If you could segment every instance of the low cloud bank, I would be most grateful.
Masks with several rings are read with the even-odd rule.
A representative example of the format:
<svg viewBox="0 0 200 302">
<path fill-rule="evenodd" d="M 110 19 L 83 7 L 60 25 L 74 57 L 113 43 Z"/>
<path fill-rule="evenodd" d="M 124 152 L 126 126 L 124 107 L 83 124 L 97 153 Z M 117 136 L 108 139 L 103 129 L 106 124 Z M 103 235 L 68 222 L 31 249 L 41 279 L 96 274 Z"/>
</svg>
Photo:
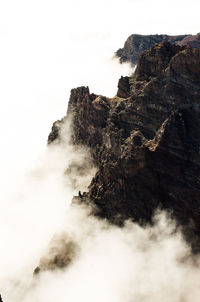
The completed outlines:
<svg viewBox="0 0 200 302">
<path fill-rule="evenodd" d="M 45 271 L 33 278 L 28 287 L 20 297 L 14 301 L 30 302 L 31 301 L 69 301 L 73 302 L 78 301 L 103 301 L 107 302 L 116 301 L 177 301 L 198 301 L 200 296 L 199 281 L 200 274 L 199 269 L 199 261 L 197 258 L 194 265 L 190 250 L 182 238 L 181 232 L 177 231 L 175 222 L 170 219 L 167 214 L 158 212 L 155 216 L 155 225 L 142 228 L 128 220 L 123 228 L 116 227 L 111 225 L 107 222 L 89 215 L 89 208 L 78 205 L 74 205 L 67 211 L 63 228 L 66 232 L 65 239 L 69 235 L 77 247 L 76 253 L 67 266 L 61 269 Z"/>
<path fill-rule="evenodd" d="M 200 284 L 199 256 L 193 257 L 189 248 L 183 239 L 181 232 L 167 213 L 159 212 L 155 213 L 154 226 L 141 227 L 128 220 L 123 228 L 112 225 L 106 220 L 99 219 L 91 215 L 91 208 L 83 204 L 75 204 L 70 205 L 73 195 L 77 193 L 77 189 L 85 191 L 96 171 L 87 149 L 75 147 L 69 144 L 69 123 L 63 127 L 63 141 L 58 145 L 49 146 L 38 162 L 37 166 L 28 174 L 18 189 L 18 194 L 9 200 L 10 204 L 1 204 L 1 222 L 4 228 L 0 229 L 1 241 L 1 250 L 0 269 L 1 291 L 5 302 L 37 302 L 55 301 L 59 302 L 68 301 L 72 302 L 85 301 L 117 302 L 142 301 L 154 302 L 158 301 L 193 302 L 199 301 L 200 293 Z"/>
</svg>

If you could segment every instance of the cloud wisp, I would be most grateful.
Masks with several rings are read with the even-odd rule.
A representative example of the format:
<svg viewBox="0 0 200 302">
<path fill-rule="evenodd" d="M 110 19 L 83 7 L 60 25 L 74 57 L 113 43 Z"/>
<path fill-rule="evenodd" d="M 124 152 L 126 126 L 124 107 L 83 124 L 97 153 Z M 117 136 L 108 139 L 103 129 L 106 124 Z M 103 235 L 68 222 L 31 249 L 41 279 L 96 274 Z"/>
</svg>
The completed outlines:
<svg viewBox="0 0 200 302">
<path fill-rule="evenodd" d="M 108 221 L 91 216 L 91 208 L 87 205 L 74 203 L 70 205 L 73 195 L 77 193 L 77 189 L 85 190 L 97 170 L 92 163 L 87 149 L 75 147 L 69 144 L 69 123 L 65 123 L 63 130 L 63 139 L 61 143 L 49 146 L 35 168 L 31 171 L 22 184 L 21 193 L 13 200 L 6 212 L 1 210 L 5 214 L 0 219 L 5 221 L 5 229 L 1 229 L 2 255 L 0 263 L 1 269 L 1 289 L 5 302 L 27 302 L 64 301 L 77 302 L 81 300 L 86 301 L 116 302 L 143 301 L 153 302 L 157 301 L 192 302 L 198 301 L 200 295 L 199 284 L 199 257 L 192 258 L 190 249 L 183 239 L 181 232 L 167 213 L 156 212 L 154 220 L 155 224 L 151 226 L 141 227 L 128 220 L 123 227 L 111 225 Z M 79 173 L 82 166 L 86 167 L 83 172 Z"/>
</svg>

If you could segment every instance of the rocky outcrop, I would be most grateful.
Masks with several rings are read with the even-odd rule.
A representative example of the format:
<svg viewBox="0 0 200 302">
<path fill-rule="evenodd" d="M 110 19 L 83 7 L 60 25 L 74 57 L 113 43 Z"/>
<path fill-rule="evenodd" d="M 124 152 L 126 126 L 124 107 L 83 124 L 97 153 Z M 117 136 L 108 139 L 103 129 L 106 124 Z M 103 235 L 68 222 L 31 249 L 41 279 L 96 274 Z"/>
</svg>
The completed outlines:
<svg viewBox="0 0 200 302">
<path fill-rule="evenodd" d="M 90 93 L 88 87 L 82 87 L 72 90 L 67 114 L 72 116 L 72 143 L 87 145 L 90 149 L 98 170 L 89 187 L 88 192 L 79 195 L 76 199 L 82 202 L 90 201 L 95 207 L 95 215 L 105 218 L 114 223 L 123 224 L 124 220 L 129 218 L 141 224 L 151 223 L 152 216 L 156 208 L 169 210 L 184 230 L 185 235 L 192 245 L 195 252 L 200 248 L 199 240 L 200 234 L 200 135 L 200 51 L 187 46 L 182 47 L 163 42 L 143 52 L 139 59 L 135 74 L 129 78 L 121 78 L 118 85 L 118 94 L 112 99 Z"/>
<path fill-rule="evenodd" d="M 196 34 L 198 35 L 189 35 L 187 36 L 182 40 L 178 42 L 177 41 L 177 45 L 183 46 L 188 45 L 194 48 L 200 49 L 200 33 Z"/>
<path fill-rule="evenodd" d="M 121 76 L 121 77 L 118 83 L 118 87 L 117 96 L 121 98 L 128 98 L 130 95 L 130 88 L 129 77 L 126 76 L 126 77 Z"/>
<path fill-rule="evenodd" d="M 127 62 L 129 62 L 133 64 L 133 65 L 137 64 L 137 61 L 140 54 L 144 51 L 150 48 L 156 44 L 165 41 L 167 41 L 173 44 L 176 44 L 181 46 L 188 45 L 195 48 L 200 49 L 200 36 L 199 34 L 195 35 L 179 35 L 175 36 L 163 35 L 144 35 L 134 34 L 130 36 L 129 36 L 124 45 L 124 47 L 119 49 L 115 54 L 118 58 L 119 56 L 120 63 Z"/>
</svg>

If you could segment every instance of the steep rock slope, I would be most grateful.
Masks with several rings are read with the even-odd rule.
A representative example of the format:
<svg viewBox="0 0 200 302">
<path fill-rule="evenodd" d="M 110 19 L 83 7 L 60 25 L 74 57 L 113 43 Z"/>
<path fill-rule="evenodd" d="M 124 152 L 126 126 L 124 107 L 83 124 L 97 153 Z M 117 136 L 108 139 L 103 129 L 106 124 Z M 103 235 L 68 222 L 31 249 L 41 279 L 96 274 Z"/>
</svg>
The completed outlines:
<svg viewBox="0 0 200 302">
<path fill-rule="evenodd" d="M 89 201 L 95 205 L 95 214 L 108 219 L 113 223 L 122 224 L 125 219 L 129 218 L 142 224 L 151 221 L 155 208 L 168 209 L 183 228 L 187 239 L 192 243 L 194 249 L 199 250 L 200 222 L 200 67 L 200 51 L 188 46 L 184 47 L 173 45 L 167 42 L 163 42 L 144 52 L 140 56 L 134 76 L 119 79 L 117 95 L 112 99 L 101 96 L 90 94 L 88 87 L 81 87 L 72 90 L 67 113 L 72 117 L 72 142 L 89 146 L 95 162 L 98 167 L 98 171 L 90 184 L 88 192 L 81 193 L 77 199 L 81 202 Z M 49 143 L 59 139 L 59 130 L 64 120 L 54 123 L 49 139 Z"/>
<path fill-rule="evenodd" d="M 200 49 L 200 33 L 196 34 L 198 35 L 189 35 L 187 36 L 182 40 L 176 43 L 176 44 L 181 46 L 188 45 L 194 48 Z"/>
<path fill-rule="evenodd" d="M 151 48 L 154 44 L 159 43 L 165 40 L 171 43 L 176 44 L 181 46 L 186 45 L 190 45 L 190 46 L 195 48 L 200 49 L 200 36 L 199 34 L 195 35 L 180 35 L 176 36 L 162 35 L 144 35 L 134 34 L 130 36 L 129 36 L 125 43 L 123 48 L 121 48 L 115 53 L 118 58 L 119 56 L 120 62 L 121 63 L 126 62 L 130 62 L 134 65 L 137 63 L 138 57 L 141 53 L 149 48 Z"/>
</svg>

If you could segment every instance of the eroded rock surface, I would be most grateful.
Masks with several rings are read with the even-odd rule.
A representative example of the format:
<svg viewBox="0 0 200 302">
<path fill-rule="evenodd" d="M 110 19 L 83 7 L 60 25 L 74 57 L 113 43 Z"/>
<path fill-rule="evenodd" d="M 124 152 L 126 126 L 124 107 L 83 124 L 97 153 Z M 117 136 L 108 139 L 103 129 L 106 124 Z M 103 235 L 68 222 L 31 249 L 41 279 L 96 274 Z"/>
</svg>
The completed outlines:
<svg viewBox="0 0 200 302">
<path fill-rule="evenodd" d="M 133 64 L 133 65 L 137 64 L 138 58 L 141 53 L 146 50 L 152 47 L 157 43 L 159 43 L 165 41 L 182 46 L 188 45 L 195 48 L 200 49 L 200 36 L 199 34 L 195 35 L 179 35 L 175 36 L 163 35 L 144 35 L 134 34 L 130 36 L 129 36 L 124 45 L 124 47 L 119 49 L 115 54 L 118 58 L 119 56 L 120 63 L 127 62 L 129 62 Z"/>
<path fill-rule="evenodd" d="M 89 191 L 77 197 L 82 202 L 88 200 L 96 206 L 95 214 L 117 224 L 122 224 L 127 217 L 141 224 L 149 223 L 156 208 L 168 209 L 183 228 L 185 236 L 192 244 L 194 251 L 199 249 L 200 225 L 200 66 L 200 51 L 191 47 L 173 45 L 167 42 L 163 42 L 144 52 L 140 56 L 134 76 L 119 81 L 119 89 L 117 95 L 112 99 L 101 96 L 90 94 L 88 87 L 82 87 L 72 90 L 67 114 L 72 117 L 72 140 L 74 144 L 86 145 L 90 148 L 93 158 L 97 165 L 98 170 L 89 187 Z M 54 132 L 55 124 L 52 131 Z"/>
<path fill-rule="evenodd" d="M 196 34 L 198 35 L 189 35 L 187 36 L 182 40 L 178 42 L 177 41 L 177 45 L 183 46 L 188 45 L 194 48 L 200 49 L 200 33 Z"/>
</svg>

